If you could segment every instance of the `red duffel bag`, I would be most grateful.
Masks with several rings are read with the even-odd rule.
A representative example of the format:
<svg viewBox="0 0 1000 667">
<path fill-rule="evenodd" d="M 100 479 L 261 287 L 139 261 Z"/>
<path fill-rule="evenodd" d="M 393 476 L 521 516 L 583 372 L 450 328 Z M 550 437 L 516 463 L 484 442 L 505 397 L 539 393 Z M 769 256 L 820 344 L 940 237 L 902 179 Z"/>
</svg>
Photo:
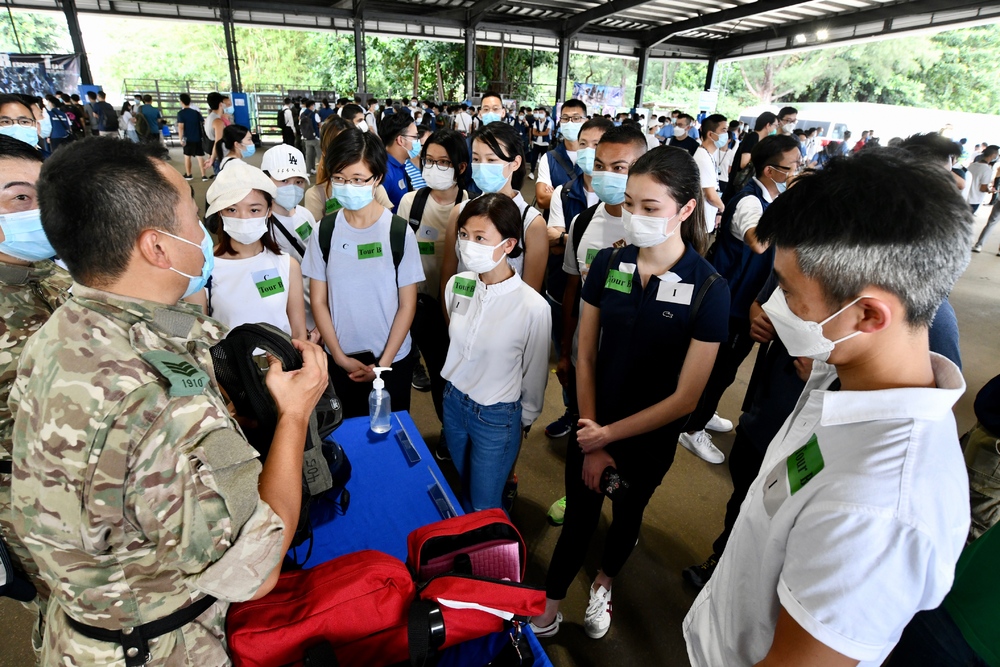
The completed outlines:
<svg viewBox="0 0 1000 667">
<path fill-rule="evenodd" d="M 232 605 L 227 616 L 227 631 L 229 648 L 235 667 L 277 667 L 300 664 L 309 649 L 325 642 L 329 643 L 341 667 L 376 667 L 398 663 L 408 659 L 407 630 L 409 608 L 415 597 L 415 587 L 406 565 L 396 558 L 377 551 L 368 550 L 349 554 L 305 570 L 283 573 L 274 589 L 261 599 Z"/>
</svg>

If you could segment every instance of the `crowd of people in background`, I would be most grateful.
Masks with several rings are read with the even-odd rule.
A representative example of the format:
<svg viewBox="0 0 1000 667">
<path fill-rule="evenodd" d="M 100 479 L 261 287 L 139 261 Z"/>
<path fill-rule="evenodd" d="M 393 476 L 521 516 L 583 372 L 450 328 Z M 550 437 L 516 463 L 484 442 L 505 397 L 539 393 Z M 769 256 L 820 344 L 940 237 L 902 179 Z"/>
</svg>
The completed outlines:
<svg viewBox="0 0 1000 667">
<path fill-rule="evenodd" d="M 465 511 L 512 507 L 517 495 L 520 447 L 542 412 L 553 347 L 564 414 L 543 428 L 549 438 L 566 438 L 565 497 L 553 501 L 548 518 L 562 529 L 546 573 L 546 610 L 530 622 L 539 638 L 555 636 L 564 620 L 560 605 L 590 552 L 606 498 L 614 506 L 582 625 L 597 640 L 612 628 L 612 591 L 638 540 L 646 506 L 670 473 L 678 443 L 711 465 L 728 460 L 709 433 L 737 430 L 728 461 L 734 487 L 712 555 L 682 573 L 700 592 L 682 627 L 692 664 L 906 665 L 913 655 L 995 661 L 1000 656 L 998 554 L 996 380 L 975 404 L 980 422 L 968 437 L 973 499 L 951 408 L 965 389 L 951 289 L 1000 216 L 997 206 L 974 244 L 973 215 L 994 191 L 998 146 L 981 144 L 967 157 L 963 145 L 933 132 L 881 143 L 869 130 L 855 146 L 822 138 L 822 128 L 801 128 L 793 106 L 744 122 L 718 113 L 598 114 L 571 98 L 557 108 L 510 105 L 497 92 L 483 95 L 480 106 L 411 100 L 285 99 L 274 120 L 283 138 L 252 165 L 260 139 L 235 121 L 229 95 L 209 93 L 204 117 L 183 94 L 176 124 L 184 158 L 182 173 L 167 164 L 160 131 L 168 122 L 146 95 L 115 109 L 102 94 L 0 97 L 0 421 L 0 525 L 18 577 L 38 590 L 35 645 L 44 663 L 103 664 L 122 659 L 124 646 L 99 634 L 178 613 L 195 598 L 218 602 L 143 648 L 157 661 L 224 665 L 226 603 L 265 595 L 273 586 L 299 514 L 301 445 L 310 414 L 329 377 L 348 417 L 365 416 L 377 366 L 396 410 L 409 409 L 412 389 L 430 392 L 441 431 L 435 456 L 456 466 Z M 303 370 L 286 374 L 273 360 L 267 378 L 280 415 L 269 456 L 261 469 L 213 382 L 185 392 L 178 375 L 212 377 L 207 347 L 246 322 L 265 322 L 288 334 L 304 357 Z M 758 360 L 737 422 L 718 414 L 720 399 L 758 343 Z M 189 183 L 196 170 L 209 185 L 202 220 Z"/>
</svg>

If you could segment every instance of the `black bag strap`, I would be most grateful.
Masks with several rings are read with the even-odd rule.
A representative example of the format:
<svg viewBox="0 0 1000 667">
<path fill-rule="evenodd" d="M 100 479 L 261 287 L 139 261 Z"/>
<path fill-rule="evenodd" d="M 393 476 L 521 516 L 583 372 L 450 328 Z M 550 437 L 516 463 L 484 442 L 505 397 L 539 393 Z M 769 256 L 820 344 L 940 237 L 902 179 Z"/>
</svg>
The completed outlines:
<svg viewBox="0 0 1000 667">
<path fill-rule="evenodd" d="M 29 602 L 35 598 L 37 594 L 34 584 L 15 569 L 5 542 L 0 536 L 0 574 L 3 574 L 4 584 L 0 586 L 0 597 L 8 597 L 23 602 Z M 9 468 L 11 461 L 5 461 Z"/>
<path fill-rule="evenodd" d="M 13 471 L 12 464 L 12 460 L 4 460 L 0 462 L 0 474 L 6 474 L 10 475 Z"/>
<path fill-rule="evenodd" d="M 273 222 L 277 224 L 271 224 L 272 228 L 278 229 L 285 238 L 296 250 L 301 256 L 304 256 L 306 250 L 299 239 L 288 231 L 281 222 L 276 219 Z"/>
<path fill-rule="evenodd" d="M 75 631 L 93 640 L 119 644 L 124 650 L 126 667 L 140 667 L 148 662 L 149 656 L 148 641 L 172 632 L 195 620 L 217 601 L 214 596 L 206 596 L 158 620 L 133 627 L 127 627 L 116 631 L 84 624 L 67 615 L 68 622 Z"/>
<path fill-rule="evenodd" d="M 575 221 L 571 221 L 573 248 L 574 252 L 578 252 L 585 232 L 592 220 L 600 203 L 598 203 L 579 214 Z"/>
<path fill-rule="evenodd" d="M 406 227 L 410 224 L 407 220 L 393 213 L 390 228 L 390 248 L 394 267 L 397 271 L 404 255 Z M 318 232 L 319 236 L 318 241 L 321 249 L 324 262 L 328 264 L 333 234 L 338 211 L 324 216 L 320 223 Z"/>
<path fill-rule="evenodd" d="M 415 231 L 419 228 L 427 201 L 431 191 L 431 187 L 422 188 L 416 192 L 415 197 L 410 210 L 409 219 L 409 224 Z"/>
<path fill-rule="evenodd" d="M 444 622 L 444 618 L 439 605 L 434 601 L 417 598 L 411 604 L 408 616 L 408 640 L 411 667 L 424 667 L 433 656 L 437 648 L 443 645 L 446 639 L 446 630 Z"/>
<path fill-rule="evenodd" d="M 689 332 L 693 332 L 696 317 L 698 313 L 706 295 L 711 287 L 717 280 L 721 279 L 721 275 L 717 273 L 712 273 L 702 284 L 691 305 L 688 317 L 688 324 Z"/>
<path fill-rule="evenodd" d="M 207 305 L 207 311 L 206 313 L 210 318 L 213 314 L 212 299 L 213 277 L 210 275 L 206 283 Z"/>
<path fill-rule="evenodd" d="M 576 177 L 575 167 L 570 160 L 562 155 L 562 153 L 557 149 L 549 151 L 548 155 L 553 157 L 570 177 L 572 182 Z"/>
</svg>

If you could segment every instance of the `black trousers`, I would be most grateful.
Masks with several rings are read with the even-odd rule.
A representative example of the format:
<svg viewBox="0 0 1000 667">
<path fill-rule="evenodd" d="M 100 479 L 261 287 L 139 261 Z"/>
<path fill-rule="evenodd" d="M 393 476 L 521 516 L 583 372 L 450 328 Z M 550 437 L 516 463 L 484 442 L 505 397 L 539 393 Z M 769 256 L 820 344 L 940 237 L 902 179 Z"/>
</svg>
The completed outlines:
<svg viewBox="0 0 1000 667">
<path fill-rule="evenodd" d="M 440 375 L 445 363 L 450 343 L 448 327 L 441 304 L 438 300 L 418 292 L 416 313 L 411 328 L 411 335 L 426 363 L 427 371 L 431 381 L 431 393 L 435 411 L 440 421 L 443 415 L 443 393 L 446 382 Z"/>
<path fill-rule="evenodd" d="M 758 449 L 740 426 L 736 426 L 736 437 L 728 459 L 729 470 L 731 474 L 734 490 L 727 504 L 723 531 L 713 544 L 713 553 L 717 556 L 721 556 L 724 551 L 733 528 L 738 517 L 741 505 L 749 491 L 752 484 L 759 472 L 764 459 L 764 450 Z"/>
<path fill-rule="evenodd" d="M 722 396 L 735 379 L 740 366 L 752 350 L 755 342 L 750 336 L 750 320 L 739 318 L 729 318 L 729 340 L 720 346 L 714 366 L 696 410 L 691 415 L 685 428 L 689 432 L 693 432 L 703 430 L 717 410 Z"/>
<path fill-rule="evenodd" d="M 616 577 L 620 572 L 637 543 L 645 507 L 671 466 L 676 449 L 679 427 L 675 427 L 669 434 L 662 429 L 643 437 L 646 442 L 625 443 L 618 458 L 611 452 L 620 476 L 630 484 L 627 494 L 613 501 L 613 519 L 606 536 L 600 568 L 608 577 Z M 584 455 L 578 446 L 575 427 L 568 439 L 565 471 L 566 511 L 561 533 L 551 560 L 546 580 L 546 594 L 549 599 L 564 600 L 569 587 L 584 563 L 591 540 L 598 525 L 605 496 L 587 489 L 582 479 Z"/>
<path fill-rule="evenodd" d="M 282 131 L 282 139 L 283 143 L 288 145 L 295 146 L 296 141 L 295 138 L 295 134 L 291 127 L 281 127 Z"/>
<path fill-rule="evenodd" d="M 342 404 L 344 418 L 369 416 L 368 398 L 373 388 L 372 382 L 356 382 L 350 379 L 347 373 L 334 362 L 328 354 L 328 366 L 330 378 Z M 417 357 L 415 351 L 411 350 L 410 355 L 392 364 L 392 371 L 382 374 L 386 390 L 390 395 L 392 411 L 409 410 L 412 375 Z"/>
<path fill-rule="evenodd" d="M 543 158 L 550 148 L 548 145 L 543 146 L 533 145 L 529 158 L 532 172 L 537 169 L 537 164 L 539 159 Z"/>
</svg>

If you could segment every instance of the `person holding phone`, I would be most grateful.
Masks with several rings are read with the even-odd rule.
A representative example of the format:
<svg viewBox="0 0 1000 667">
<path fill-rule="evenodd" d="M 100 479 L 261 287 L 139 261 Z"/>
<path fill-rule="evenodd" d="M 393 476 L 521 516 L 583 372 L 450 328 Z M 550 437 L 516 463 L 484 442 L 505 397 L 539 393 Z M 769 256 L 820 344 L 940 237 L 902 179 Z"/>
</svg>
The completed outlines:
<svg viewBox="0 0 1000 667">
<path fill-rule="evenodd" d="M 386 152 L 379 138 L 353 127 L 339 133 L 330 146 L 328 161 L 332 194 L 342 207 L 335 215 L 331 229 L 322 222 L 318 231 L 310 236 L 302 267 L 303 274 L 313 281 L 310 292 L 313 317 L 332 360 L 330 375 L 347 417 L 367 415 L 375 365 L 393 368 L 382 376 L 394 410 L 409 410 L 411 382 L 415 356 L 411 354 L 410 330 L 416 310 L 417 284 L 425 279 L 416 238 L 406 221 L 398 219 L 374 197 L 386 174 Z"/>
<path fill-rule="evenodd" d="M 470 201 L 457 221 L 460 253 L 469 270 L 450 277 L 443 297 L 449 317 L 450 344 L 442 375 L 445 379 L 443 424 L 446 443 L 464 486 L 462 503 L 467 512 L 500 507 L 505 483 L 519 452 L 522 430 L 531 426 L 541 413 L 548 372 L 548 356 L 551 316 L 547 300 L 522 280 L 505 259 L 520 254 L 521 217 L 517 206 L 507 195 L 492 193 Z"/>
<path fill-rule="evenodd" d="M 678 434 L 695 406 L 711 372 L 720 343 L 726 340 L 730 296 L 727 285 L 701 255 L 706 245 L 703 197 L 697 165 L 684 149 L 662 148 L 644 154 L 630 167 L 622 215 L 627 246 L 598 251 L 583 287 L 577 363 L 577 394 L 581 419 L 568 440 L 565 475 L 567 504 L 563 527 L 550 564 L 546 582 L 547 610 L 532 620 L 533 629 L 540 638 L 555 635 L 562 619 L 559 605 L 584 562 L 593 533 L 597 529 L 605 494 L 612 496 L 614 514 L 584 620 L 584 630 L 593 639 L 604 637 L 611 625 L 611 585 L 636 545 L 645 507 L 673 462 Z"/>
</svg>

